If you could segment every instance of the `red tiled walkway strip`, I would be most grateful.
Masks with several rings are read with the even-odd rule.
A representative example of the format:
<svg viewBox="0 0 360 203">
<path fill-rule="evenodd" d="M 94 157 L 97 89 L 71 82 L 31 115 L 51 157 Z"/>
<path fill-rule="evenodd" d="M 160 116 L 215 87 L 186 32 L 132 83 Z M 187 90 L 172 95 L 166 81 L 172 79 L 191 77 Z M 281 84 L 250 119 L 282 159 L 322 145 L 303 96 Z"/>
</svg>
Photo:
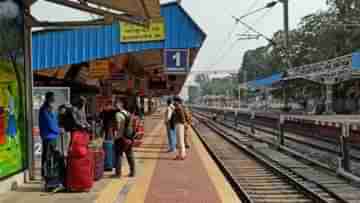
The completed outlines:
<svg viewBox="0 0 360 203">
<path fill-rule="evenodd" d="M 194 203 L 217 203 L 221 201 L 215 188 L 207 173 L 202 161 L 199 156 L 199 155 L 195 149 L 188 150 L 188 158 L 184 161 L 176 161 L 172 159 L 176 156 L 173 154 L 161 154 L 160 159 L 157 164 L 149 189 L 146 196 L 145 203 L 171 203 L 175 202 Z"/>
</svg>

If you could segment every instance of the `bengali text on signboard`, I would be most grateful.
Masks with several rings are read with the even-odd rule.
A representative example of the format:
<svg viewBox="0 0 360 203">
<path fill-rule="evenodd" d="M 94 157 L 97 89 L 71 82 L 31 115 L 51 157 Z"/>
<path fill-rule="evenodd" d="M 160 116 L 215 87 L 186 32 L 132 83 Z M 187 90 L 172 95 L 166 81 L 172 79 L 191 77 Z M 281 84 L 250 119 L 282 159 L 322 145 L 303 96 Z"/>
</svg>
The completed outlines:
<svg viewBox="0 0 360 203">
<path fill-rule="evenodd" d="M 89 74 L 91 78 L 98 79 L 103 79 L 108 77 L 109 75 L 109 61 L 107 60 L 98 60 L 90 63 L 90 67 Z"/>
<path fill-rule="evenodd" d="M 120 42 L 136 42 L 157 41 L 161 41 L 165 39 L 165 26 L 163 18 L 162 18 L 152 20 L 151 21 L 147 27 L 131 24 L 124 22 L 120 22 Z"/>
</svg>

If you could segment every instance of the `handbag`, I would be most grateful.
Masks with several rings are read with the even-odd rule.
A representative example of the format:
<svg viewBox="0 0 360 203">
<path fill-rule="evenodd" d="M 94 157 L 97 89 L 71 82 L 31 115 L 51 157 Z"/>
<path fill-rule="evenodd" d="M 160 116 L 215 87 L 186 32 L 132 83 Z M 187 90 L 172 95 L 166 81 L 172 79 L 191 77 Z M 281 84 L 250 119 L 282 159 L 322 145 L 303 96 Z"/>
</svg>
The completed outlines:
<svg viewBox="0 0 360 203">
<path fill-rule="evenodd" d="M 133 140 L 123 136 L 119 138 L 120 144 L 119 148 L 120 147 L 122 149 L 124 150 L 122 151 L 126 151 L 131 147 L 132 147 L 134 141 Z"/>
</svg>

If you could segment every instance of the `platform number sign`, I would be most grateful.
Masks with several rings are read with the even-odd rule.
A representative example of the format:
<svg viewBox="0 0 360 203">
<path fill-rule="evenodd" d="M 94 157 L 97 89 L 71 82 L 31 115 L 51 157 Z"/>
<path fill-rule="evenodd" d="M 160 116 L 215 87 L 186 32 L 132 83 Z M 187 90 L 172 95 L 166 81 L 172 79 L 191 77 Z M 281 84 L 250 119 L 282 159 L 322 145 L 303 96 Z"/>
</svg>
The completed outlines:
<svg viewBox="0 0 360 203">
<path fill-rule="evenodd" d="M 189 50 L 187 49 L 167 49 L 169 50 L 165 50 L 164 57 L 165 61 L 165 65 L 167 69 L 167 72 L 179 72 L 179 73 L 188 71 L 189 63 Z"/>
</svg>

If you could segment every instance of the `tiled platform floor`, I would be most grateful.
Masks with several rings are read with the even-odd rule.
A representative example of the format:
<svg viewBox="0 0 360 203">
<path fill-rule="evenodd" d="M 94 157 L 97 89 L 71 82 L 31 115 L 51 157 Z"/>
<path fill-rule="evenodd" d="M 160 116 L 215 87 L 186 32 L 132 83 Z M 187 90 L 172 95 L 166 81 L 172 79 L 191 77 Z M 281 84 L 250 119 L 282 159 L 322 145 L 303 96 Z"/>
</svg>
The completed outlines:
<svg viewBox="0 0 360 203">
<path fill-rule="evenodd" d="M 236 203 L 240 202 L 236 195 L 214 162 L 207 153 L 204 147 L 197 136 L 192 131 L 191 142 L 192 146 L 188 153 L 188 158 L 184 161 L 179 161 L 173 160 L 176 154 L 171 153 L 167 153 L 167 138 L 162 119 L 162 114 L 158 112 L 151 116 L 147 116 L 145 122 L 145 128 L 146 136 L 144 140 L 144 144 L 139 148 L 135 149 L 138 173 L 136 178 L 127 178 L 127 164 L 123 179 L 114 179 L 110 178 L 111 174 L 107 173 L 105 178 L 96 184 L 93 190 L 89 193 L 71 193 L 49 194 L 41 192 L 41 186 L 37 183 L 27 185 L 20 187 L 19 191 L 1 195 L 0 200 L 1 203 L 76 203 L 87 203 L 91 202 L 102 203 L 165 203 L 176 203 L 180 202 L 189 203 L 216 203 L 220 202 L 229 203 Z"/>
</svg>

